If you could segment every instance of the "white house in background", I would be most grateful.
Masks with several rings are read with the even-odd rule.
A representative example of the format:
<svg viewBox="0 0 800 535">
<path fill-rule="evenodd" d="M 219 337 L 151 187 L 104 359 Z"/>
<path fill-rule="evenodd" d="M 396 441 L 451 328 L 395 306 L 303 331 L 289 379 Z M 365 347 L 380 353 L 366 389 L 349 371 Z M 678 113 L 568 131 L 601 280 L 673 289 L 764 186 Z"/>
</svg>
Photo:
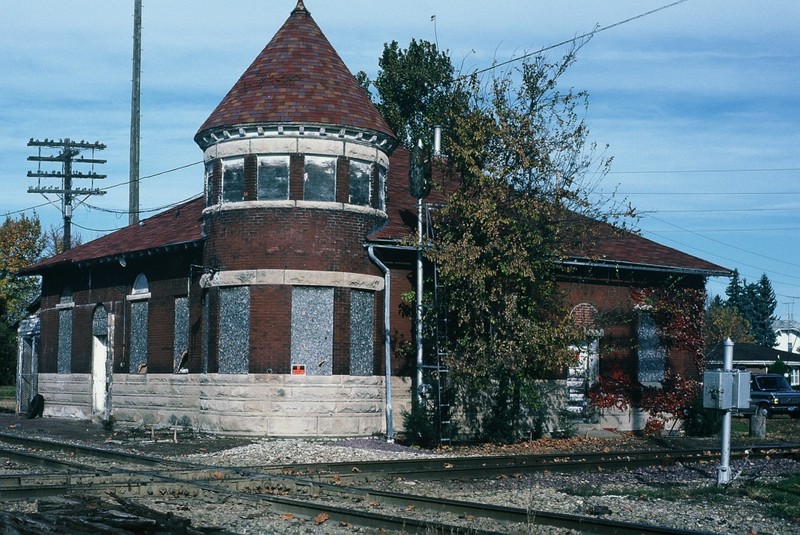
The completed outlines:
<svg viewBox="0 0 800 535">
<path fill-rule="evenodd" d="M 781 360 L 789 367 L 788 379 L 793 387 L 800 387 L 800 353 L 796 352 L 792 353 L 755 344 L 741 343 L 735 343 L 733 354 L 733 364 L 735 368 L 748 370 L 752 372 L 765 373 L 769 371 L 769 367 L 777 361 Z M 723 344 L 718 344 L 706 357 L 706 369 L 721 369 L 723 357 Z"/>
<path fill-rule="evenodd" d="M 776 334 L 776 343 L 774 348 L 791 353 L 800 353 L 800 323 L 792 320 L 778 320 L 773 324 Z"/>
</svg>

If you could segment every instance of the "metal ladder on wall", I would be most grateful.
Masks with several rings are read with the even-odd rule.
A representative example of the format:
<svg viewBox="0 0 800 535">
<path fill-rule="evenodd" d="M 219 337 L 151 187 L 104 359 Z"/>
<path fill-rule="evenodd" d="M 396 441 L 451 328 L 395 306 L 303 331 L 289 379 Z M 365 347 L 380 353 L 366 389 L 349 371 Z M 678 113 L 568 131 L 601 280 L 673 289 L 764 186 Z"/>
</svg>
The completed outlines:
<svg viewBox="0 0 800 535">
<path fill-rule="evenodd" d="M 452 442 L 452 427 L 451 401 L 452 391 L 448 378 L 448 369 L 444 362 L 447 356 L 448 340 L 448 315 L 446 309 L 447 287 L 442 283 L 438 270 L 438 265 L 434 262 L 432 266 L 433 278 L 433 304 L 428 306 L 428 311 L 432 310 L 434 319 L 431 333 L 433 345 L 433 351 L 429 353 L 431 362 L 426 365 L 431 377 L 431 384 L 436 388 L 433 394 L 434 412 L 440 444 L 449 446 Z M 435 232 L 432 213 L 438 206 L 424 203 L 426 237 L 427 243 L 433 243 L 435 239 Z"/>
</svg>

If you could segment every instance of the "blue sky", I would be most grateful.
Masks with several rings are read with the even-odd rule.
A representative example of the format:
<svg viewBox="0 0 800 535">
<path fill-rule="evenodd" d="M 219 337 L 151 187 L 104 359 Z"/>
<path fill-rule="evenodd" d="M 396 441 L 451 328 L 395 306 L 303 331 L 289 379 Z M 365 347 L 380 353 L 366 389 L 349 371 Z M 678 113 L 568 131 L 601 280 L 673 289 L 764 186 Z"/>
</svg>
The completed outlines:
<svg viewBox="0 0 800 535">
<path fill-rule="evenodd" d="M 795 0 L 688 0 L 681 2 L 638 0 L 494 0 L 412 0 L 402 3 L 379 3 L 369 0 L 305 0 L 308 9 L 353 73 L 362 69 L 374 77 L 384 43 L 397 40 L 404 48 L 412 38 L 437 41 L 466 72 L 504 61 L 665 6 L 670 7 L 600 32 L 584 48 L 562 82 L 591 96 L 587 118 L 592 138 L 615 160 L 601 190 L 626 196 L 642 215 L 637 225 L 646 237 L 729 268 L 736 268 L 750 282 L 767 273 L 779 298 L 778 316 L 800 317 L 800 155 L 800 3 Z M 133 17 L 133 1 L 84 0 L 68 5 L 55 0 L 33 0 L 3 5 L 0 64 L 0 217 L 34 207 L 46 226 L 61 225 L 60 211 L 40 195 L 26 193 L 37 182 L 25 175 L 37 165 L 26 158 L 36 152 L 26 145 L 30 138 L 70 138 L 104 142 L 109 148 L 96 155 L 109 161 L 95 170 L 109 177 L 94 187 L 111 187 L 106 195 L 87 198 L 87 205 L 74 210 L 75 232 L 88 239 L 127 224 L 127 195 Z M 238 0 L 234 2 L 175 0 L 160 2 L 144 0 L 143 17 L 141 177 L 141 205 L 143 212 L 186 199 L 202 191 L 202 153 L 192 140 L 198 128 L 286 19 L 297 0 Z M 710 280 L 709 292 L 723 293 L 728 279 Z"/>
</svg>

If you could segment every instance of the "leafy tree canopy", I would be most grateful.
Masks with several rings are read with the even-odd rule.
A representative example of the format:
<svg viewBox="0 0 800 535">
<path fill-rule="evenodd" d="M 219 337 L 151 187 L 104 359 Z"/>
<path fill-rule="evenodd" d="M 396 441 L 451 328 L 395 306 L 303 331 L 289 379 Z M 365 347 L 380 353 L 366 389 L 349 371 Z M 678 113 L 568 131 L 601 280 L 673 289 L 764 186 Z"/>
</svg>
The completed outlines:
<svg viewBox="0 0 800 535">
<path fill-rule="evenodd" d="M 32 300 L 38 288 L 38 279 L 31 277 L 21 277 L 17 275 L 20 270 L 34 263 L 41 255 L 44 245 L 39 218 L 35 216 L 31 218 L 24 215 L 17 219 L 7 217 L 0 227 L 0 300 L 2 312 L 2 320 L 11 325 L 23 317 L 27 306 Z"/>
<path fill-rule="evenodd" d="M 736 343 L 755 343 L 755 339 L 751 333 L 751 326 L 749 322 L 736 307 L 728 306 L 718 295 L 705 310 L 705 346 L 707 352 L 714 348 L 717 344 L 729 338 Z"/>
<path fill-rule="evenodd" d="M 585 92 L 560 91 L 557 80 L 575 60 L 575 49 L 555 63 L 543 57 L 532 57 L 519 63 L 516 69 L 493 73 L 487 81 L 476 75 L 456 77 L 448 56 L 429 43 L 412 41 L 407 51 L 400 50 L 396 42 L 386 45 L 381 61 L 381 71 L 376 82 L 378 105 L 403 142 L 429 138 L 433 124 L 444 125 L 442 140 L 448 168 L 460 181 L 460 187 L 453 191 L 435 217 L 436 238 L 427 253 L 439 269 L 439 278 L 447 287 L 446 309 L 439 312 L 450 316 L 449 371 L 457 383 L 473 392 L 483 392 L 496 403 L 492 409 L 513 427 L 521 414 L 517 406 L 534 407 L 541 399 L 536 380 L 571 363 L 576 355 L 571 345 L 582 337 L 570 320 L 556 277 L 564 269 L 557 261 L 592 238 L 590 221 L 611 219 L 588 199 L 594 185 L 607 171 L 611 160 L 597 154 L 597 147 L 587 141 L 588 131 L 584 118 L 589 98 Z"/>
</svg>

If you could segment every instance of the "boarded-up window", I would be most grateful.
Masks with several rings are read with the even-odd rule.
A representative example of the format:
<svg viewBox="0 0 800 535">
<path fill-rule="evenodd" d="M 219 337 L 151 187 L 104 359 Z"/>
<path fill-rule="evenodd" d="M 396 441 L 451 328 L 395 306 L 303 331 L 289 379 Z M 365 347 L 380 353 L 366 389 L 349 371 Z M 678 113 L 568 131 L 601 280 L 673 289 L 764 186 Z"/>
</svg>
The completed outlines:
<svg viewBox="0 0 800 535">
<path fill-rule="evenodd" d="M 189 335 L 189 309 L 187 297 L 176 297 L 174 305 L 174 321 L 173 344 L 174 372 L 179 372 L 181 369 L 181 365 L 184 355 L 188 351 Z M 188 365 L 184 363 L 184 369 Z"/>
<path fill-rule="evenodd" d="M 358 290 L 351 290 L 350 322 L 350 375 L 368 376 L 374 374 L 374 292 Z"/>
<path fill-rule="evenodd" d="M 148 312 L 149 308 L 147 300 L 131 302 L 130 331 L 130 373 L 142 373 L 146 372 L 148 354 Z"/>
<path fill-rule="evenodd" d="M 318 287 L 293 287 L 292 294 L 291 344 L 291 361 L 292 367 L 303 366 L 307 375 L 331 375 L 333 368 L 333 319 L 334 289 Z"/>
<path fill-rule="evenodd" d="M 646 312 L 639 313 L 638 338 L 638 379 L 641 384 L 648 386 L 657 386 L 661 384 L 664 378 L 665 367 L 666 363 L 666 351 L 662 346 L 658 335 L 656 322 L 652 316 Z"/>
<path fill-rule="evenodd" d="M 71 367 L 73 312 L 73 308 L 65 308 L 58 311 L 58 340 L 57 369 L 58 373 L 67 374 L 71 372 Z"/>
<path fill-rule="evenodd" d="M 219 319 L 219 374 L 247 374 L 249 369 L 249 342 L 250 320 L 250 293 L 248 287 L 220 288 Z"/>
<path fill-rule="evenodd" d="M 216 204 L 218 202 L 217 193 L 214 188 L 213 173 L 213 169 L 214 167 L 213 163 L 207 163 L 205 166 L 205 181 L 207 197 L 206 198 L 206 205 L 209 206 Z"/>
</svg>

